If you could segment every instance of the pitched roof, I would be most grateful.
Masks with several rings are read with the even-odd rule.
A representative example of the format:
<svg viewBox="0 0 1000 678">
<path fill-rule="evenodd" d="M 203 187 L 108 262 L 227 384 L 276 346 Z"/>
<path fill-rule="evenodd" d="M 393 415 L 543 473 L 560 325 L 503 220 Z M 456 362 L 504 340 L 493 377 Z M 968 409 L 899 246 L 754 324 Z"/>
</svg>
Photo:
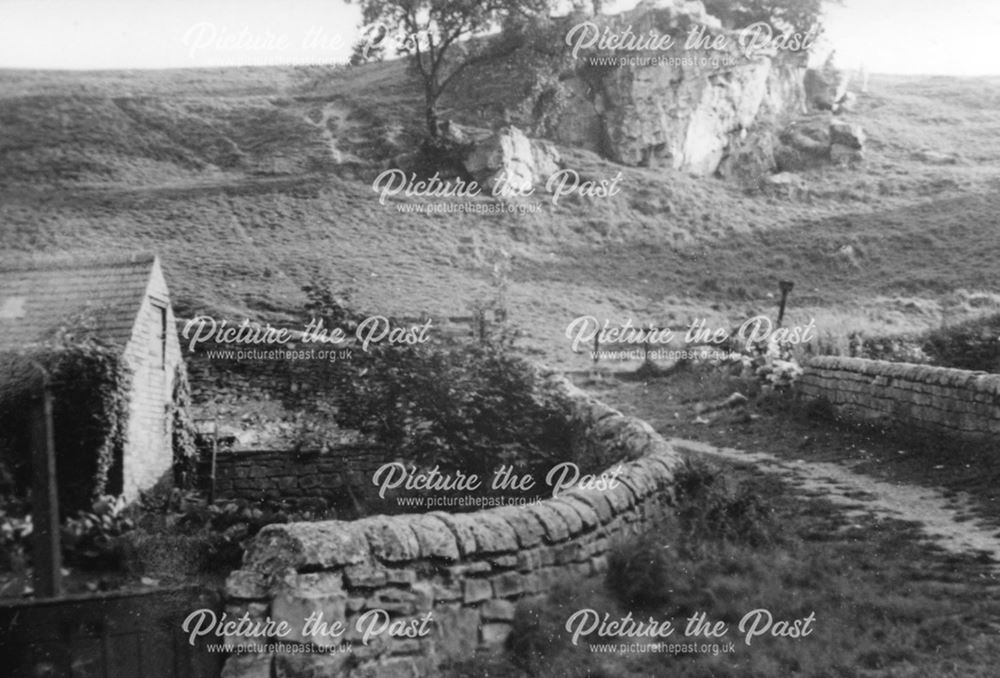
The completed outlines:
<svg viewBox="0 0 1000 678">
<path fill-rule="evenodd" d="M 9 264 L 0 263 L 0 351 L 20 349 L 30 344 L 54 338 L 61 327 L 66 327 L 78 335 L 86 334 L 123 347 L 129 340 L 156 261 L 155 255 L 144 254 L 112 259 L 85 259 Z"/>
</svg>

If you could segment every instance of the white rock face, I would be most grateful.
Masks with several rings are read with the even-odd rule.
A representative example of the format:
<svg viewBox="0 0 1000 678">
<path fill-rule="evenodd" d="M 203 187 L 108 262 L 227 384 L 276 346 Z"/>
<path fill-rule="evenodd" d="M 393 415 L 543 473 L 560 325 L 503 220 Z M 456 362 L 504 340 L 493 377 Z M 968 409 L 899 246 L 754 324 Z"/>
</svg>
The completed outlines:
<svg viewBox="0 0 1000 678">
<path fill-rule="evenodd" d="M 756 63 L 732 72 L 732 77 L 723 85 L 714 85 L 703 90 L 701 100 L 693 111 L 686 127 L 681 127 L 683 145 L 673 157 L 673 166 L 678 169 L 685 169 L 695 175 L 711 175 L 719 165 L 729 144 L 729 134 L 752 127 L 765 95 L 767 79 L 770 69 L 770 60 L 762 59 Z"/>
<path fill-rule="evenodd" d="M 571 73 L 563 79 L 568 100 L 552 133 L 559 142 L 590 149 L 622 164 L 638 166 L 669 166 L 698 175 L 713 175 L 728 152 L 733 138 L 745 138 L 747 130 L 764 122 L 801 111 L 804 105 L 803 70 L 793 59 L 765 56 L 747 57 L 740 52 L 736 35 L 716 29 L 700 2 L 666 1 L 640 4 L 636 9 L 616 17 L 604 28 L 614 34 L 629 29 L 633 35 L 670 34 L 676 37 L 670 49 L 588 51 L 577 56 Z M 710 39 L 722 34 L 729 38 L 726 49 L 689 49 L 684 43 L 694 29 Z M 597 62 L 594 57 L 627 57 L 628 62 Z"/>
<path fill-rule="evenodd" d="M 475 145 L 464 162 L 466 170 L 475 177 L 480 184 L 491 189 L 499 182 L 503 182 L 515 191 L 525 191 L 538 184 L 544 183 L 551 175 L 559 169 L 559 154 L 553 146 L 546 142 L 529 139 L 519 128 L 508 126 Z"/>
</svg>

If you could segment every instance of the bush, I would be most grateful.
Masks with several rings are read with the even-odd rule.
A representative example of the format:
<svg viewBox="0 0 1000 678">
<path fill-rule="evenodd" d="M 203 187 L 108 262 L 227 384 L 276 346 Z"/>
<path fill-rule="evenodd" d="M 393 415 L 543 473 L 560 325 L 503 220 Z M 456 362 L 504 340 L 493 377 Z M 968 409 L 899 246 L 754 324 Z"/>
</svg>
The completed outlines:
<svg viewBox="0 0 1000 678">
<path fill-rule="evenodd" d="M 457 176 L 466 181 L 473 179 L 466 170 L 464 161 L 474 145 L 470 142 L 442 135 L 437 137 L 428 137 L 420 145 L 412 171 L 420 177 L 428 178 L 438 173 L 447 178 Z"/>
<path fill-rule="evenodd" d="M 689 538 L 710 539 L 749 544 L 755 546 L 769 544 L 775 541 L 777 533 L 773 520 L 774 508 L 767 499 L 767 489 L 755 483 L 743 483 L 732 489 L 725 475 L 702 461 L 693 461 L 688 459 L 676 476 L 679 522 L 684 535 Z"/>
<path fill-rule="evenodd" d="M 855 331 L 848 336 L 849 348 L 849 354 L 853 357 L 894 362 L 902 362 L 918 364 L 928 363 L 931 359 L 925 351 L 920 338 L 904 335 L 884 337 L 866 337 Z"/>
<path fill-rule="evenodd" d="M 876 337 L 866 337 L 854 332 L 849 337 L 850 355 L 861 358 L 920 364 L 929 364 L 944 367 L 1000 373 L 1000 313 L 940 328 L 921 334 L 910 334 Z"/>
<path fill-rule="evenodd" d="M 87 569 L 118 569 L 121 565 L 120 537 L 134 529 L 134 521 L 127 516 L 125 500 L 120 497 L 104 496 L 95 501 L 90 511 L 79 511 L 76 517 L 67 519 L 62 526 L 61 533 L 64 558 L 67 564 Z"/>
<path fill-rule="evenodd" d="M 141 504 L 130 508 L 130 514 L 134 519 L 137 529 L 123 540 L 126 568 L 133 572 L 169 572 L 173 570 L 189 574 L 208 573 L 223 574 L 239 567 L 246 544 L 265 526 L 269 524 L 328 519 L 330 515 L 327 509 L 306 508 L 300 500 L 298 507 L 290 500 L 261 502 L 256 504 L 243 500 L 220 500 L 210 504 L 202 494 L 193 491 L 183 492 L 175 488 L 169 492 L 161 490 L 144 496 Z M 175 547 L 188 555 L 175 561 L 169 550 Z"/>
<path fill-rule="evenodd" d="M 198 492 L 160 487 L 144 494 L 139 502 L 128 504 L 120 497 L 104 496 L 95 501 L 92 507 L 64 520 L 61 527 L 63 562 L 80 570 L 137 574 L 157 573 L 183 576 L 209 573 L 224 574 L 239 567 L 246 544 L 265 525 L 295 521 L 321 520 L 332 517 L 328 509 L 305 506 L 309 502 L 271 501 L 254 504 L 242 500 L 209 502 Z M 32 517 L 23 503 L 15 499 L 0 497 L 0 571 L 19 572 L 31 562 Z"/>
<path fill-rule="evenodd" d="M 631 608 L 647 608 L 668 605 L 682 611 L 694 611 L 705 592 L 701 590 L 701 575 L 690 567 L 690 562 L 701 561 L 720 550 L 725 543 L 759 546 L 774 543 L 776 531 L 772 516 L 774 509 L 766 498 L 766 489 L 749 482 L 732 488 L 723 473 L 703 462 L 687 460 L 675 477 L 678 516 L 675 521 L 625 541 L 611 552 L 606 580 L 609 588 L 623 604 Z"/>
<path fill-rule="evenodd" d="M 743 348 L 737 359 L 743 364 L 744 372 L 752 373 L 764 390 L 789 391 L 803 372 L 794 355 L 794 346 L 789 343 L 784 343 L 771 339 L 770 341 L 762 342 Z"/>
<path fill-rule="evenodd" d="M 0 498 L 0 571 L 20 572 L 25 569 L 31 549 L 31 537 L 33 533 L 33 526 L 31 514 L 25 512 L 16 500 L 6 498 Z"/>
<path fill-rule="evenodd" d="M 922 348 L 934 364 L 943 366 L 963 369 L 996 372 L 1000 371 L 1000 314 L 932 331 L 925 338 Z"/>
<path fill-rule="evenodd" d="M 355 362 L 359 368 L 348 381 L 338 416 L 339 424 L 373 435 L 399 457 L 418 464 L 434 465 L 487 477 L 501 464 L 529 463 L 534 471 L 570 458 L 569 404 L 561 395 L 540 386 L 533 367 L 522 359 L 511 356 L 501 347 L 490 343 L 447 350 L 419 346 L 407 347 L 379 347 Z"/>
<path fill-rule="evenodd" d="M 609 559 L 606 581 L 609 588 L 623 604 L 631 608 L 656 607 L 670 603 L 672 586 L 678 575 L 676 564 L 676 553 L 663 543 L 663 536 L 653 531 L 627 541 L 613 550 Z"/>
</svg>

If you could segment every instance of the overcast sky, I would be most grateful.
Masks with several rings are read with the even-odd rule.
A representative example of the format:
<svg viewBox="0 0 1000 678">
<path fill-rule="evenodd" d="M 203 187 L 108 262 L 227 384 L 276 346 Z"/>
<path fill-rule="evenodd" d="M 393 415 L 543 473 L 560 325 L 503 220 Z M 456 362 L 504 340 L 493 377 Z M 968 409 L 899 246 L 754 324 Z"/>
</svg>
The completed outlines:
<svg viewBox="0 0 1000 678">
<path fill-rule="evenodd" d="M 222 65 L 344 62 L 360 29 L 359 6 L 335 0 L 0 0 L 0 67 L 74 69 L 194 67 Z M 971 75 L 1000 74 L 1000 0 L 845 0 L 844 5 L 827 8 L 827 36 L 823 47 L 837 47 L 839 66 L 853 68 L 863 62 L 869 72 Z M 635 4 L 629 0 L 620 0 L 620 5 Z"/>
</svg>

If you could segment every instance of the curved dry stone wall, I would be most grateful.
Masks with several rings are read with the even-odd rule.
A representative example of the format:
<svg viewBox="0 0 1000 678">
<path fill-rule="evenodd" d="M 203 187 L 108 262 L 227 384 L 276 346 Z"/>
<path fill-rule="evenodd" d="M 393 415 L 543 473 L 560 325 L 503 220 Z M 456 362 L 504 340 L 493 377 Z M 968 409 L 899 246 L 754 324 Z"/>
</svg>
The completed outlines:
<svg viewBox="0 0 1000 678">
<path fill-rule="evenodd" d="M 246 551 L 242 568 L 232 573 L 227 582 L 227 620 L 271 622 L 269 635 L 251 636 L 248 623 L 227 629 L 226 642 L 235 645 L 280 642 L 264 651 L 230 655 L 223 675 L 253 678 L 327 676 L 378 678 L 433 675 L 441 661 L 471 657 L 479 648 L 501 648 L 509 633 L 518 601 L 543 594 L 556 584 L 601 573 L 617 538 L 656 523 L 670 511 L 674 473 L 681 458 L 647 423 L 624 415 L 578 390 L 562 377 L 548 376 L 572 398 L 578 443 L 601 446 L 624 461 L 615 488 L 569 490 L 538 503 L 463 513 L 440 512 L 372 517 L 350 522 L 335 521 L 273 525 L 263 528 Z M 301 652 L 306 644 L 327 648 L 323 651 Z M 308 619 L 321 620 L 328 626 L 304 626 Z"/>
<path fill-rule="evenodd" d="M 825 400 L 846 416 L 857 420 L 888 422 L 932 433 L 974 439 L 996 436 L 1000 431 L 1000 375 L 974 371 L 854 358 L 827 356 L 812 359 L 805 367 L 798 383 L 798 391 L 804 398 Z"/>
</svg>

